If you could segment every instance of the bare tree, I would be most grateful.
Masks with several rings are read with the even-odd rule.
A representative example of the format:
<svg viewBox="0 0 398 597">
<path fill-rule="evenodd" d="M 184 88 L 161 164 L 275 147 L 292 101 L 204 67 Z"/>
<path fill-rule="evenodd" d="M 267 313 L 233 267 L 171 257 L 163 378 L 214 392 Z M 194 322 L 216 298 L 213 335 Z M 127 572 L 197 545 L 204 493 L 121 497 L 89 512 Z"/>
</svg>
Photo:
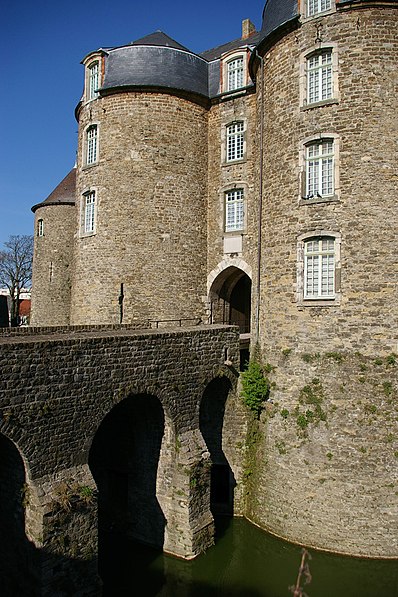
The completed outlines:
<svg viewBox="0 0 398 597">
<path fill-rule="evenodd" d="M 0 286 L 7 287 L 10 295 L 11 309 L 10 317 L 11 321 L 11 326 L 17 326 L 19 322 L 19 313 L 20 293 L 23 288 L 30 287 L 32 274 L 33 242 L 33 237 L 26 235 L 14 235 L 9 237 L 8 241 L 4 243 L 6 250 L 0 250 Z"/>
</svg>

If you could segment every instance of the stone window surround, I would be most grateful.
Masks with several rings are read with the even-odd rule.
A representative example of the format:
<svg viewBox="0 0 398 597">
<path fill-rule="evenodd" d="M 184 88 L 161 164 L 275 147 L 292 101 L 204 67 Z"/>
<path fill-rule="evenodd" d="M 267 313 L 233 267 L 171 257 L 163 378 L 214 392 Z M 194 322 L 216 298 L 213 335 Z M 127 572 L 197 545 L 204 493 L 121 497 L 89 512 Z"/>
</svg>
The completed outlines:
<svg viewBox="0 0 398 597">
<path fill-rule="evenodd" d="M 247 226 L 247 206 L 248 190 L 249 186 L 247 182 L 243 181 L 233 181 L 228 184 L 224 185 L 219 190 L 219 199 L 221 208 L 220 212 L 222 213 L 222 237 L 231 235 L 242 234 L 246 234 Z M 243 217 L 243 228 L 239 230 L 226 231 L 226 196 L 227 192 L 237 190 L 242 188 L 243 192 L 243 208 L 244 212 Z"/>
<path fill-rule="evenodd" d="M 327 105 L 339 103 L 340 99 L 338 80 L 338 45 L 335 41 L 330 43 L 324 42 L 320 42 L 308 49 L 300 54 L 300 72 L 299 76 L 300 104 L 300 110 L 303 111 Z M 332 50 L 332 88 L 333 90 L 332 97 L 327 99 L 316 102 L 311 104 L 307 103 L 307 60 L 314 54 L 328 49 Z"/>
<path fill-rule="evenodd" d="M 220 78 L 220 85 L 221 93 L 235 93 L 245 89 L 248 84 L 248 63 L 250 56 L 248 48 L 240 48 L 231 51 L 222 56 L 220 62 L 220 71 L 221 69 Z M 228 89 L 228 64 L 241 57 L 243 58 L 243 86 L 232 89 Z"/>
<path fill-rule="evenodd" d="M 308 9 L 307 11 L 308 0 L 299 0 L 299 12 L 301 16 L 300 18 L 303 23 L 311 20 L 331 14 L 336 12 L 336 0 L 331 0 L 331 8 L 321 12 L 316 12 L 315 14 L 308 16 Z"/>
<path fill-rule="evenodd" d="M 332 230 L 318 229 L 314 229 L 302 234 L 297 237 L 297 273 L 296 296 L 296 303 L 298 307 L 320 307 L 337 306 L 341 304 L 341 233 Z M 334 298 L 326 297 L 328 298 L 304 298 L 304 287 L 305 283 L 304 276 L 304 260 L 305 242 L 313 238 L 320 238 L 323 237 L 331 237 L 335 239 L 334 246 L 334 283 L 335 291 Z"/>
<path fill-rule="evenodd" d="M 37 236 L 39 237 L 43 237 L 44 235 L 44 221 L 41 217 L 37 222 Z"/>
<path fill-rule="evenodd" d="M 80 205 L 80 231 L 79 238 L 85 238 L 96 235 L 97 225 L 98 203 L 98 190 L 96 186 L 91 186 L 86 188 L 85 188 L 81 194 Z M 94 225 L 93 230 L 89 231 L 85 231 L 86 202 L 86 197 L 93 192 L 95 196 L 94 213 Z"/>
<path fill-rule="evenodd" d="M 91 122 L 84 128 L 84 136 L 83 161 L 82 168 L 84 169 L 93 167 L 97 165 L 99 161 L 99 142 L 100 134 L 99 136 L 100 128 L 100 124 L 97 122 Z M 96 127 L 96 157 L 95 161 L 88 163 L 88 135 L 90 130 Z"/>
<path fill-rule="evenodd" d="M 322 203 L 335 202 L 340 201 L 340 137 L 335 133 L 326 132 L 320 132 L 304 139 L 300 142 L 299 151 L 299 187 L 298 200 L 299 206 L 303 206 Z M 334 195 L 319 198 L 305 199 L 306 177 L 306 150 L 309 144 L 321 139 L 329 139 L 333 140 L 334 158 Z"/>
<path fill-rule="evenodd" d="M 242 116 L 238 116 L 232 119 L 226 124 L 222 124 L 221 129 L 221 166 L 229 166 L 241 163 L 246 162 L 247 158 L 247 118 Z M 228 135 L 227 133 L 229 125 L 230 126 L 239 122 L 243 122 L 243 157 L 238 159 L 227 161 L 227 151 Z"/>
</svg>

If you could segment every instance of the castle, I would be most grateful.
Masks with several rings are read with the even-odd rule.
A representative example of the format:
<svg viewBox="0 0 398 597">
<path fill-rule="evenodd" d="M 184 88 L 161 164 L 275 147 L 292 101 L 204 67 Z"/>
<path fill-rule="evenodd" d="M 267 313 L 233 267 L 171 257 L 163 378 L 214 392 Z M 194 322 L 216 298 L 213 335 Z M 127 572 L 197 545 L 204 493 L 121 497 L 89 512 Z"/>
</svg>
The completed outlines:
<svg viewBox="0 0 398 597">
<path fill-rule="evenodd" d="M 359 0 L 267 0 L 260 32 L 247 20 L 243 21 L 241 38 L 197 55 L 159 31 L 124 46 L 98 49 L 84 57 L 84 93 L 75 110 L 79 128 L 76 166 L 45 201 L 35 205 L 35 239 L 31 323 L 36 326 L 128 324 L 147 327 L 179 323 L 232 324 L 239 326 L 242 358 L 257 345 L 264 361 L 273 364 L 273 409 L 266 425 L 248 502 L 235 507 L 262 527 L 291 540 L 342 553 L 375 557 L 397 557 L 397 511 L 396 354 L 398 350 L 397 184 L 398 180 L 398 1 Z M 238 462 L 237 448 L 230 444 L 230 462 Z M 235 478 L 243 478 L 236 463 Z"/>
</svg>

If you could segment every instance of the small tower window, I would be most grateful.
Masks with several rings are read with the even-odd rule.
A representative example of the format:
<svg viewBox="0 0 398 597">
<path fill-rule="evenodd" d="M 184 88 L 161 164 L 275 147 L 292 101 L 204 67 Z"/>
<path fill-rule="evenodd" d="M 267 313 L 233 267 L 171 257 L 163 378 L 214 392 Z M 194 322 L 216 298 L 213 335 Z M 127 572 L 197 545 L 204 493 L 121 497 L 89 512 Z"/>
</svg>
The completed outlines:
<svg viewBox="0 0 398 597">
<path fill-rule="evenodd" d="M 83 224 L 84 233 L 90 233 L 94 232 L 95 228 L 95 217 L 96 199 L 96 195 L 94 190 L 84 194 L 84 226 Z"/>
<path fill-rule="evenodd" d="M 37 236 L 41 237 L 44 236 L 44 223 L 43 219 L 39 219 L 37 223 Z"/>
<path fill-rule="evenodd" d="M 306 240 L 304 244 L 304 299 L 321 298 L 334 298 L 335 288 L 335 239 L 331 237 L 320 237 Z"/>
<path fill-rule="evenodd" d="M 86 164 L 89 165 L 93 164 L 97 162 L 98 146 L 98 129 L 97 125 L 91 125 L 87 130 L 87 137 L 86 142 L 87 146 L 86 153 Z"/>
<path fill-rule="evenodd" d="M 307 102 L 310 104 L 329 99 L 333 97 L 332 53 L 332 49 L 326 49 L 311 55 L 311 56 L 307 58 Z"/>
</svg>

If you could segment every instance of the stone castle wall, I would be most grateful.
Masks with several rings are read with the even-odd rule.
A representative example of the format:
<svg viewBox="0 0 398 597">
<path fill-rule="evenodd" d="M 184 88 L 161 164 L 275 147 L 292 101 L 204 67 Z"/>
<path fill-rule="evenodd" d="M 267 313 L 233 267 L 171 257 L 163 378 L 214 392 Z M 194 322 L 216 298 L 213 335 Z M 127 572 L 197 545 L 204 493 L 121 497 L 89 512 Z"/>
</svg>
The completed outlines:
<svg viewBox="0 0 398 597">
<path fill-rule="evenodd" d="M 31 325 L 38 324 L 42 326 L 68 325 L 70 320 L 70 300 L 72 280 L 72 262 L 73 246 L 72 241 L 75 230 L 76 211 L 74 205 L 46 205 L 37 209 L 35 213 L 35 226 L 32 291 L 31 314 Z M 38 222 L 39 218 L 43 220 L 44 232 L 43 236 L 37 236 Z"/>
<path fill-rule="evenodd" d="M 118 300 L 122 282 L 124 286 L 124 322 L 128 323 L 137 319 L 173 319 L 197 317 L 204 313 L 206 249 L 207 143 L 207 120 L 205 108 L 175 96 L 155 93 L 138 93 L 128 92 L 100 98 L 83 106 L 79 116 L 79 165 L 77 179 L 77 202 L 88 188 L 97 191 L 96 234 L 84 237 L 80 232 L 75 240 L 75 268 L 72 295 L 71 323 L 119 323 L 120 312 Z M 92 122 L 98 125 L 99 147 L 98 164 L 83 168 L 85 130 Z M 81 230 L 81 221 L 76 226 Z"/>
<path fill-rule="evenodd" d="M 397 351 L 397 270 L 393 247 L 398 223 L 395 197 L 397 181 L 397 96 L 396 91 L 398 66 L 397 11 L 392 9 L 368 9 L 339 12 L 305 22 L 300 28 L 281 39 L 264 57 L 264 137 L 268 148 L 264 156 L 264 188 L 261 335 L 261 345 L 317 350 L 358 350 L 362 352 Z M 298 237 L 305 233 L 317 235 L 324 231 L 341 234 L 341 263 L 335 266 L 342 274 L 337 281 L 339 300 L 301 307 L 298 297 Z M 315 202 L 302 200 L 300 150 L 308 138 L 335 136 L 337 201 Z M 302 54 L 321 47 L 326 47 L 332 46 L 337 59 L 337 100 L 312 107 L 300 106 L 300 78 L 303 69 Z"/>
<path fill-rule="evenodd" d="M 210 466 L 207 448 L 199 431 L 199 408 L 206 386 L 219 377 L 230 379 L 231 388 L 235 389 L 237 375 L 234 368 L 239 361 L 238 330 L 227 326 L 210 328 L 204 326 L 185 330 L 171 329 L 166 332 L 103 329 L 71 330 L 71 334 L 59 333 L 25 334 L 0 338 L 3 390 L 0 401 L 0 434 L 14 443 L 14 456 L 8 459 L 6 450 L 0 465 L 0 477 L 4 478 L 18 450 L 25 466 L 25 478 L 16 486 L 13 478 L 0 488 L 0 499 L 6 499 L 13 493 L 25 495 L 25 537 L 18 517 L 18 526 L 6 535 L 18 541 L 22 557 L 29 548 L 42 558 L 37 564 L 38 595 L 52 595 L 57 587 L 63 587 L 61 594 L 91 594 L 87 590 L 95 585 L 97 542 L 97 489 L 100 497 L 106 494 L 101 475 L 104 460 L 108 471 L 123 469 L 126 452 L 119 459 L 118 444 L 127 442 L 135 467 L 129 474 L 132 480 L 128 490 L 129 500 L 137 506 L 128 515 L 134 517 L 138 506 L 142 515 L 131 532 L 149 543 L 161 534 L 163 550 L 188 559 L 202 552 L 213 540 L 213 520 L 210 510 Z M 150 483 L 147 458 L 140 459 L 136 453 L 156 459 L 155 486 Z M 152 428 L 156 413 L 161 413 L 165 423 L 157 431 Z M 153 530 L 155 505 L 164 526 Z M 111 421 L 111 434 L 101 435 L 104 421 Z M 160 454 L 151 446 L 157 437 L 161 441 Z M 230 369 L 224 364 L 226 352 L 233 365 Z M 123 519 L 123 533 L 132 521 Z M 98 437 L 93 455 L 94 440 Z"/>
</svg>

